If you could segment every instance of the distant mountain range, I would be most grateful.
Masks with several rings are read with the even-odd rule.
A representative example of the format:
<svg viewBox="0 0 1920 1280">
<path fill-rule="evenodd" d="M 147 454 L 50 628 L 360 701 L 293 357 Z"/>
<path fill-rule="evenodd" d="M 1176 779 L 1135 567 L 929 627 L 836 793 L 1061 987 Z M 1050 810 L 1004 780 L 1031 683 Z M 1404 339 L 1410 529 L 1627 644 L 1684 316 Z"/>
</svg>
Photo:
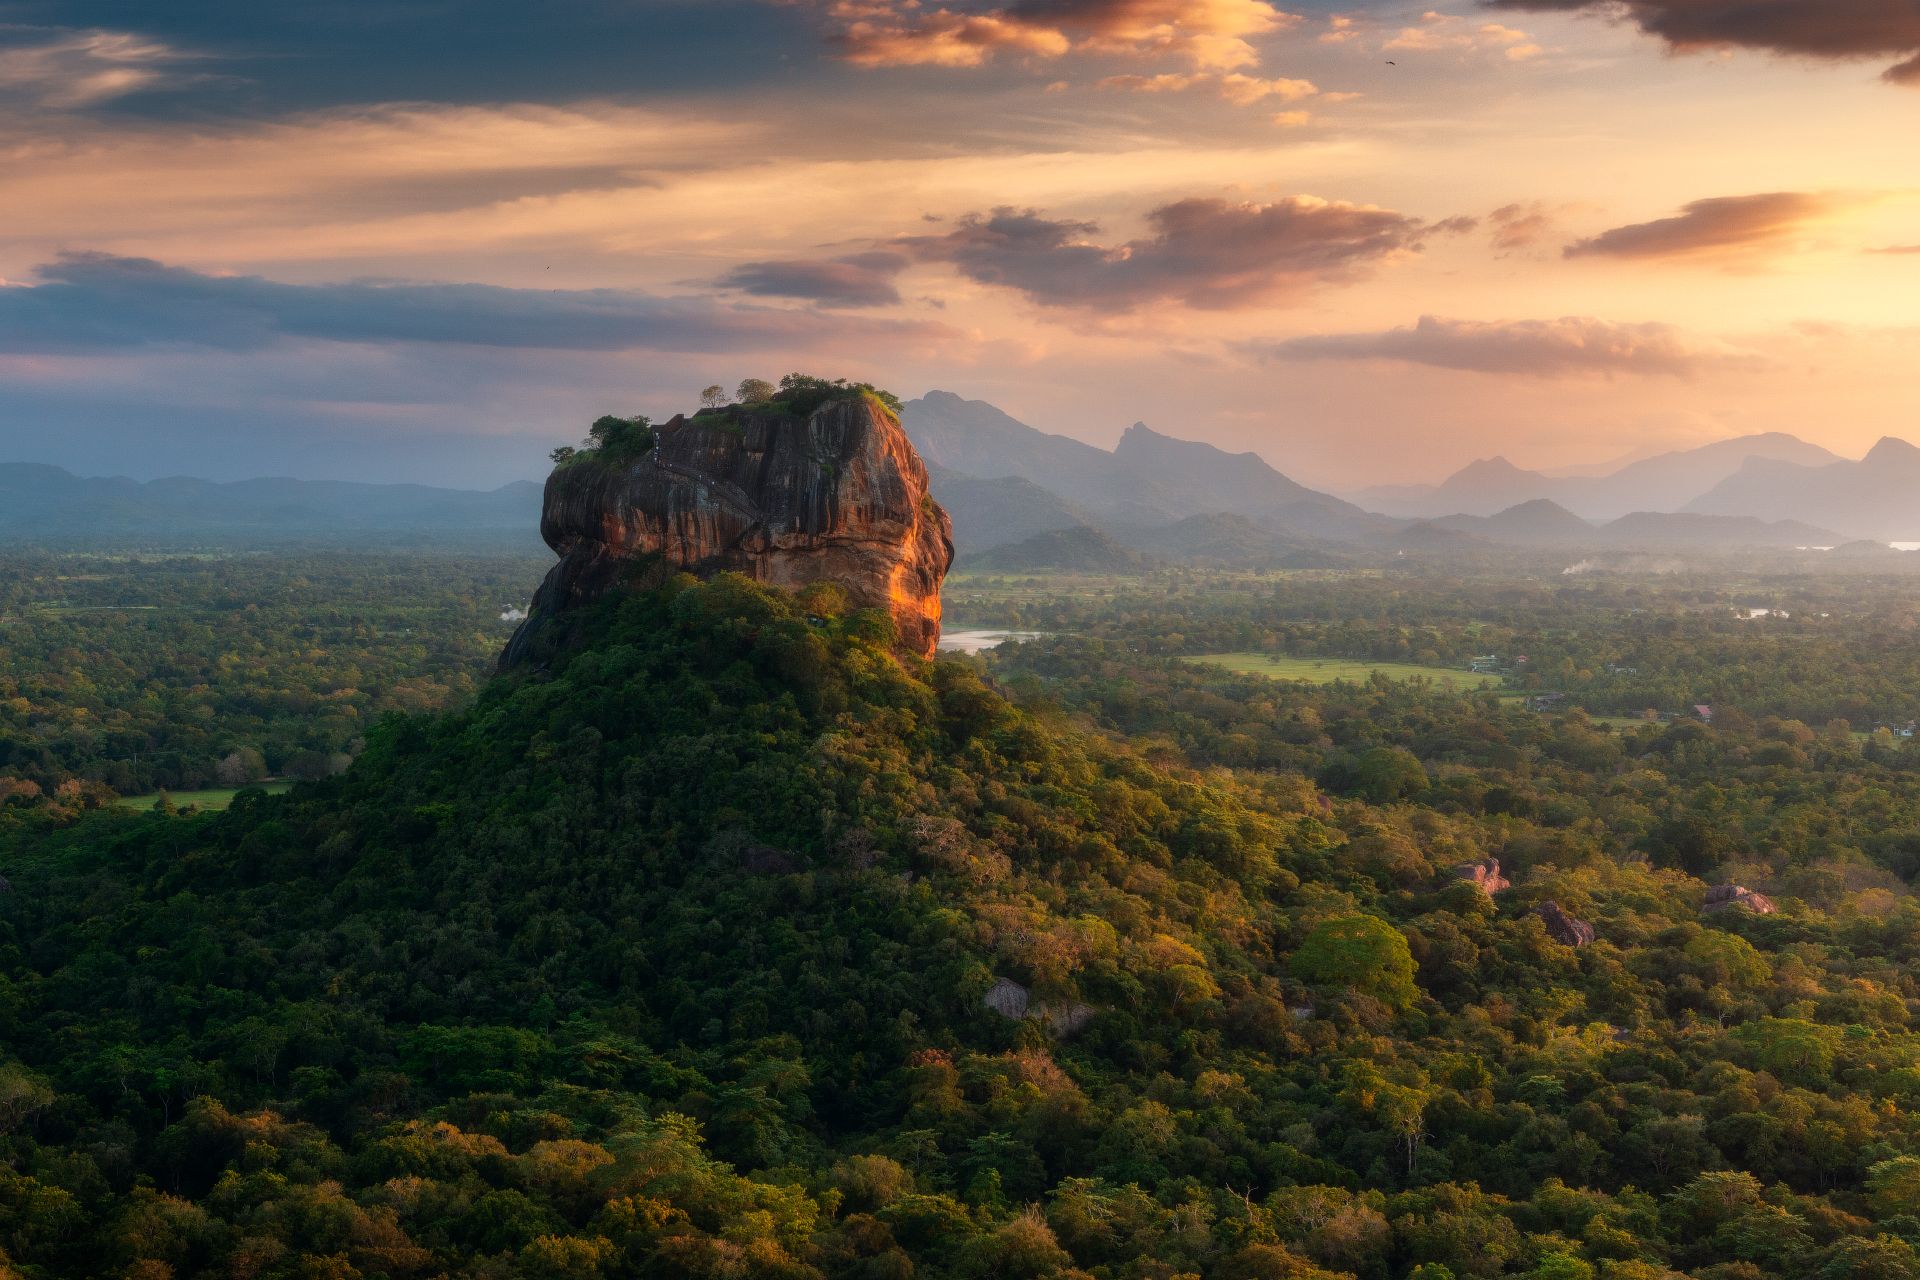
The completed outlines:
<svg viewBox="0 0 1920 1280">
<path fill-rule="evenodd" d="M 503 549 L 541 550 L 537 535 L 543 486 L 527 480 L 484 492 L 404 484 L 381 484 L 272 478 L 223 483 L 180 477 L 141 482 L 123 478 L 82 478 L 57 467 L 25 463 L 0 463 L 0 538 L 14 543 L 183 546 L 198 543 L 277 545 L 299 543 L 417 545 L 424 543 L 482 544 Z"/>
<path fill-rule="evenodd" d="M 1052 570 L 1081 573 L 1118 574 L 1134 573 L 1151 566 L 1149 558 L 1122 545 L 1108 534 L 1096 528 L 1081 525 L 1071 528 L 1049 530 L 1018 541 L 996 546 L 975 557 L 974 568 L 1021 571 Z"/>
<path fill-rule="evenodd" d="M 1638 511 L 1605 523 L 1588 522 L 1550 500 L 1535 499 L 1487 517 L 1455 515 L 1418 523 L 1405 531 L 1410 534 L 1426 529 L 1519 546 L 1603 547 L 1612 546 L 1684 548 L 1691 547 L 1832 547 L 1845 540 L 1830 530 L 1792 520 L 1765 521 L 1749 516 Z"/>
<path fill-rule="evenodd" d="M 1549 500 L 1588 520 L 1612 520 L 1637 511 L 1667 512 L 1680 510 L 1757 460 L 1806 467 L 1823 466 L 1842 461 L 1830 451 L 1782 432 L 1751 435 L 1635 461 L 1603 475 L 1552 476 L 1519 468 L 1501 456 L 1474 462 L 1436 486 L 1383 486 L 1355 491 L 1352 499 L 1372 510 L 1403 517 L 1430 518 L 1460 514 L 1487 517 L 1533 500 Z M 1744 509 L 1713 512 L 1764 517 L 1765 511 Z"/>
<path fill-rule="evenodd" d="M 1805 464 L 1755 457 L 1684 508 L 1690 512 L 1715 515 L 1767 513 L 1835 528 L 1862 539 L 1920 541 L 1920 448 L 1899 439 L 1883 438 L 1859 461 L 1837 460 Z"/>
<path fill-rule="evenodd" d="M 1316 538 L 1359 536 L 1388 530 L 1392 525 L 1346 501 L 1296 483 L 1252 453 L 1231 454 L 1207 444 L 1163 435 L 1138 422 L 1125 431 L 1113 452 L 1030 427 L 989 404 L 938 390 L 905 405 L 902 420 L 909 436 L 936 473 L 935 491 L 955 518 L 957 540 L 978 548 L 1014 540 L 994 521 L 976 516 L 974 504 L 988 502 L 990 491 L 976 487 L 963 494 L 955 488 L 956 478 L 1023 480 L 1047 490 L 1065 504 L 1051 508 L 1057 514 L 1072 506 L 1088 519 L 1109 526 L 1153 527 L 1197 515 L 1231 513 Z"/>
<path fill-rule="evenodd" d="M 1253 568 L 1328 568 L 1418 553 L 1510 554 L 1521 548 L 1771 548 L 1839 545 L 1859 539 L 1920 540 L 1920 448 L 1889 438 L 1855 462 L 1783 433 L 1752 435 L 1633 461 L 1601 473 L 1545 475 L 1496 458 L 1475 462 L 1436 486 L 1383 486 L 1354 493 L 1360 504 L 1299 484 L 1253 453 L 1233 453 L 1133 424 L 1110 450 L 1029 426 L 986 402 L 934 390 L 904 406 L 903 426 L 928 463 L 934 494 L 951 513 L 962 563 L 987 568 L 1127 572 L 1167 563 Z M 477 546 L 533 552 L 543 486 L 527 480 L 484 492 L 411 485 L 269 479 L 222 483 L 191 479 L 82 478 L 53 466 L 0 463 L 0 541 L 74 545 L 284 545 Z"/>
<path fill-rule="evenodd" d="M 1495 459 L 1472 464 L 1438 487 L 1367 490 L 1398 514 L 1380 514 L 1299 484 L 1257 457 L 1165 435 L 1136 422 L 1110 451 L 1026 425 L 987 403 L 936 390 L 906 405 L 902 422 L 934 472 L 934 492 L 951 513 L 962 562 L 984 568 L 1128 572 L 1159 562 L 1244 567 L 1333 567 L 1372 555 L 1505 548 L 1660 548 L 1669 550 L 1832 546 L 1859 535 L 1859 522 L 1841 518 L 1848 480 L 1861 465 L 1839 462 L 1826 450 L 1780 433 L 1756 435 L 1626 463 L 1607 474 L 1552 477 Z M 1920 494 L 1920 450 L 1910 450 L 1915 477 L 1883 485 L 1888 491 Z M 1798 485 L 1803 501 L 1784 504 L 1773 489 Z M 1687 508 L 1704 494 L 1721 496 L 1717 509 Z M 1823 476 L 1823 484 L 1805 484 L 1803 471 Z M 1544 488 L 1581 504 L 1541 495 Z"/>
</svg>

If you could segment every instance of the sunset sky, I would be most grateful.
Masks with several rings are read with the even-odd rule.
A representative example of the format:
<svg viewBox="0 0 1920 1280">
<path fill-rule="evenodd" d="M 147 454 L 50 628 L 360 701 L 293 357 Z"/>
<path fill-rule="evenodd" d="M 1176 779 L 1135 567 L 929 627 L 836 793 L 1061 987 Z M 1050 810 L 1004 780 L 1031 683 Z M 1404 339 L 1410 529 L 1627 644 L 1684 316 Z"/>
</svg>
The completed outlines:
<svg viewBox="0 0 1920 1280">
<path fill-rule="evenodd" d="M 935 387 L 990 401 L 1034 425 L 1109 445 L 1130 422 L 1259 454 L 1298 480 L 1328 488 L 1435 479 L 1479 456 L 1550 468 L 1779 429 L 1856 456 L 1886 433 L 1920 441 L 1920 4 L 1912 0 L 1465 0 L 1446 6 L 1243 0 L 373 0 L 0 3 L 0 460 L 49 461 L 91 474 L 300 475 L 486 486 L 545 473 L 545 452 L 601 413 L 689 408 L 703 384 L 800 370 L 874 380 L 909 398 Z"/>
</svg>

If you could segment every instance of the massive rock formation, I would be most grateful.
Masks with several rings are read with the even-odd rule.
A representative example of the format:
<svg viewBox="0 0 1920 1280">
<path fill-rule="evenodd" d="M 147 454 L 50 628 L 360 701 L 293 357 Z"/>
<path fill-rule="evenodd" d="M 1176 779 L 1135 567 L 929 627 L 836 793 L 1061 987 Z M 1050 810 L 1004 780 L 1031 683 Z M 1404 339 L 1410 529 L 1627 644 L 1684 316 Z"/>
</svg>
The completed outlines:
<svg viewBox="0 0 1920 1280">
<path fill-rule="evenodd" d="M 884 608 L 894 618 L 902 650 L 930 656 L 940 635 L 940 587 L 953 559 L 950 521 L 929 495 L 926 469 L 894 417 L 872 398 L 858 395 L 828 401 L 804 416 L 748 406 L 673 420 L 655 428 L 654 448 L 614 460 L 592 455 L 558 465 L 546 484 L 541 534 L 561 558 L 538 590 L 528 617 L 503 654 L 502 667 L 517 665 L 538 649 L 537 638 L 560 614 L 605 595 L 635 559 L 656 552 L 668 564 L 700 575 L 736 570 L 762 583 L 793 589 L 824 580 L 843 588 L 853 608 Z"/>
</svg>

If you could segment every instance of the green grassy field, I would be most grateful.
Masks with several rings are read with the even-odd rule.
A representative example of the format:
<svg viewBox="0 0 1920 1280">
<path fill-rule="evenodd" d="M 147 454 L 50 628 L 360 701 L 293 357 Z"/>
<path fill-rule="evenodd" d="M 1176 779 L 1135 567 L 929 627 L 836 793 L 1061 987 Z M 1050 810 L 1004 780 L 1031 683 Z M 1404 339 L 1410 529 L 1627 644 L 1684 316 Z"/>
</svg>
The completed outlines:
<svg viewBox="0 0 1920 1280">
<path fill-rule="evenodd" d="M 1495 676 L 1474 673 L 1458 668 L 1446 668 L 1404 663 L 1354 659 L 1279 656 L 1245 652 L 1192 657 L 1187 661 L 1221 667 L 1241 674 L 1256 674 L 1276 679 L 1325 684 L 1337 681 L 1364 682 L 1377 672 L 1392 680 L 1424 678 L 1463 689 L 1493 687 L 1500 683 Z"/>
<path fill-rule="evenodd" d="M 1645 726 L 1648 722 L 1643 717 L 1630 716 L 1592 715 L 1588 717 L 1592 723 L 1603 724 L 1618 730 L 1636 729 Z"/>
<path fill-rule="evenodd" d="M 183 809 L 190 806 L 205 810 L 225 810 L 239 792 L 238 788 L 177 791 L 168 793 L 175 806 Z M 144 811 L 152 808 L 159 800 L 159 793 L 149 795 L 121 798 L 117 803 L 122 807 Z M 276 795 L 291 789 L 292 783 L 287 781 L 270 781 L 256 785 L 260 789 Z"/>
</svg>

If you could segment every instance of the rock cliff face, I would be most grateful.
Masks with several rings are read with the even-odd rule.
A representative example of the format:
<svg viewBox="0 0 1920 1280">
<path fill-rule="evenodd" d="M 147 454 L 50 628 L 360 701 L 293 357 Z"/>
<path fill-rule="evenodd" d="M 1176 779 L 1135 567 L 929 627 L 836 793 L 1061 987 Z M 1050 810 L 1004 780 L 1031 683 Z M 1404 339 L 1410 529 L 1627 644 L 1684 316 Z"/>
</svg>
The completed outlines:
<svg viewBox="0 0 1920 1280">
<path fill-rule="evenodd" d="M 670 566 L 705 576 L 734 570 L 766 584 L 792 589 L 827 580 L 845 591 L 853 608 L 886 608 L 896 624 L 901 650 L 931 656 L 940 630 L 940 587 L 954 556 L 949 518 L 929 496 L 926 468 L 892 415 L 867 397 L 832 400 L 803 417 L 748 407 L 658 425 L 653 450 L 615 462 L 596 456 L 557 467 L 546 484 L 541 534 L 561 558 L 537 592 L 529 615 L 502 655 L 502 668 L 519 664 L 536 650 L 536 638 L 558 615 L 603 596 L 636 558 L 657 552 Z"/>
</svg>

